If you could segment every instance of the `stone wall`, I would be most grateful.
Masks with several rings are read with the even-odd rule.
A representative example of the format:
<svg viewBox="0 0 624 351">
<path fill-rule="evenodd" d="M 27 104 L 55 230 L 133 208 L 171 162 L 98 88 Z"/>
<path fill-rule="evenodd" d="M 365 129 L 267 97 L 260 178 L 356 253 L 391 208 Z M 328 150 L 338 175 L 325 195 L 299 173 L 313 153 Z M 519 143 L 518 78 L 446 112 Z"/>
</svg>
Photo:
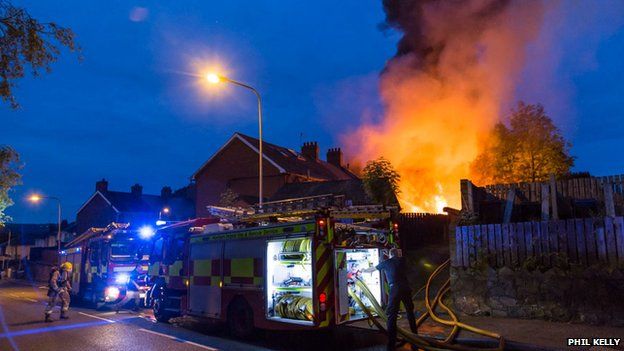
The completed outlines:
<svg viewBox="0 0 624 351">
<path fill-rule="evenodd" d="M 605 324 L 624 327 L 624 270 L 600 267 L 578 268 L 552 268 L 546 271 L 521 269 L 514 270 L 506 267 L 495 270 L 491 268 L 451 268 L 451 288 L 454 307 L 460 313 L 471 315 L 484 315 L 533 319 L 542 319 L 565 322 L 578 322 L 592 324 Z"/>
</svg>

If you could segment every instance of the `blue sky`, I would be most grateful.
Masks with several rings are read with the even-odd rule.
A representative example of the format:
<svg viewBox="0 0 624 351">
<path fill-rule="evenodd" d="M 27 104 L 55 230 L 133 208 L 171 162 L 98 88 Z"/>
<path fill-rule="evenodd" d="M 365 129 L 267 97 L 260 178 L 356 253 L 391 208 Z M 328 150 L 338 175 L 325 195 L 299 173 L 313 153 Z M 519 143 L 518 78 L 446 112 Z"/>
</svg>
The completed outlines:
<svg viewBox="0 0 624 351">
<path fill-rule="evenodd" d="M 256 135 L 255 99 L 248 91 L 230 86 L 216 93 L 200 86 L 194 75 L 200 67 L 218 64 L 232 77 L 255 86 L 264 95 L 265 139 L 298 150 L 301 141 L 319 140 L 322 153 L 338 144 L 342 132 L 357 127 L 359 119 L 379 116 L 382 110 L 377 93 L 377 76 L 393 53 L 399 34 L 378 29 L 384 18 L 381 1 L 365 0 L 298 2 L 270 1 L 61 1 L 13 1 L 27 8 L 34 17 L 72 27 L 83 50 L 84 61 L 78 62 L 75 55 L 64 53 L 51 74 L 20 80 L 14 93 L 22 107 L 16 111 L 0 105 L 0 115 L 4 128 L 0 143 L 13 146 L 23 157 L 23 184 L 12 193 L 16 204 L 7 211 L 18 222 L 54 221 L 56 214 L 52 203 L 33 207 L 23 200 L 31 190 L 61 197 L 67 217 L 72 221 L 78 208 L 92 194 L 96 180 L 106 177 L 112 190 L 128 190 L 133 183 L 141 183 L 146 193 L 159 193 L 161 186 L 184 187 L 192 173 L 235 131 Z M 623 173 L 624 157 L 618 151 L 623 147 L 624 73 L 621 62 L 624 54 L 623 2 L 569 2 L 547 15 L 542 35 L 527 49 L 537 57 L 528 64 L 516 96 L 543 104 L 574 145 L 578 169 L 601 175 Z"/>
</svg>

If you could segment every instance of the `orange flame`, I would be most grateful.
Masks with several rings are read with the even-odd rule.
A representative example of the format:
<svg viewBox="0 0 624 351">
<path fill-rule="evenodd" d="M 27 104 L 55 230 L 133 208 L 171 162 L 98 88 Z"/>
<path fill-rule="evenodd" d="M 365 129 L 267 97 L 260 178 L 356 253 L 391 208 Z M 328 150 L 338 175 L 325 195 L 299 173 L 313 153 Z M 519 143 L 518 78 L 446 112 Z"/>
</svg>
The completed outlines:
<svg viewBox="0 0 624 351">
<path fill-rule="evenodd" d="M 479 1 L 473 1 L 463 8 L 435 6 L 425 8 L 423 31 L 428 40 L 443 42 L 443 49 L 433 64 L 425 61 L 416 52 L 397 57 L 390 61 L 381 77 L 380 93 L 386 109 L 380 123 L 366 123 L 342 139 L 349 157 L 359 164 L 383 156 L 391 162 L 401 176 L 399 197 L 403 210 L 408 211 L 440 213 L 445 206 L 459 208 L 461 204 L 459 180 L 470 177 L 469 170 L 471 162 L 475 159 L 494 124 L 499 120 L 501 107 L 511 102 L 518 73 L 524 64 L 524 51 L 526 44 L 537 32 L 541 18 L 541 6 L 523 4 L 512 6 L 489 23 L 471 26 L 477 17 Z"/>
</svg>

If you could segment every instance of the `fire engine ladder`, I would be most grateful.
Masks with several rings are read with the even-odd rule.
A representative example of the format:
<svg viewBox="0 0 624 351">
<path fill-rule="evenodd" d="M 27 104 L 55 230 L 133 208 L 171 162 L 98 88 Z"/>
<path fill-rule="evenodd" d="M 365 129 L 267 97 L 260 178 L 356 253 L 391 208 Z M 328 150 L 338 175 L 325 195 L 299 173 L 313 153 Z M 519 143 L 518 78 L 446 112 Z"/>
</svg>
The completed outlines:
<svg viewBox="0 0 624 351">
<path fill-rule="evenodd" d="M 257 221 L 269 220 L 270 218 L 309 217 L 324 212 L 333 218 L 342 219 L 379 219 L 390 218 L 393 212 L 395 212 L 399 209 L 395 207 L 385 207 L 381 205 L 344 206 L 344 196 L 338 195 L 327 194 L 323 195 L 289 199 L 264 203 L 262 208 L 256 205 L 251 209 L 236 208 L 212 206 L 208 206 L 209 212 L 213 215 L 232 220 L 252 222 Z"/>
</svg>

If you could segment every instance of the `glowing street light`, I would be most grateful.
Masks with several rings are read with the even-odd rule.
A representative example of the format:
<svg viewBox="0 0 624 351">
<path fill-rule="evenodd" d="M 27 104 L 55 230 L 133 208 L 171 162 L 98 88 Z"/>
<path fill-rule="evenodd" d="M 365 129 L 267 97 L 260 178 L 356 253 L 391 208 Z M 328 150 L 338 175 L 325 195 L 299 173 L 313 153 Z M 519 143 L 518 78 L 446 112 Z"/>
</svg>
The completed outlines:
<svg viewBox="0 0 624 351">
<path fill-rule="evenodd" d="M 221 82 L 225 82 L 245 88 L 252 91 L 256 95 L 258 104 L 258 115 L 259 137 L 259 203 L 259 207 L 262 208 L 263 202 L 263 150 L 262 127 L 262 102 L 261 97 L 259 93 L 256 89 L 251 86 L 214 73 L 208 73 L 205 77 L 208 82 L 212 84 L 216 84 Z"/>
<path fill-rule="evenodd" d="M 58 197 L 50 196 L 45 196 L 38 194 L 33 194 L 28 197 L 28 201 L 34 204 L 40 203 L 44 199 L 49 199 L 57 201 L 58 215 L 58 219 L 57 242 L 57 251 L 59 254 L 59 260 L 60 262 L 61 232 L 61 223 L 62 225 L 61 216 L 62 211 L 61 208 L 61 202 Z"/>
<path fill-rule="evenodd" d="M 221 79 L 218 74 L 210 73 L 206 75 L 206 78 L 209 83 L 214 84 L 218 83 L 222 80 Z"/>
</svg>

